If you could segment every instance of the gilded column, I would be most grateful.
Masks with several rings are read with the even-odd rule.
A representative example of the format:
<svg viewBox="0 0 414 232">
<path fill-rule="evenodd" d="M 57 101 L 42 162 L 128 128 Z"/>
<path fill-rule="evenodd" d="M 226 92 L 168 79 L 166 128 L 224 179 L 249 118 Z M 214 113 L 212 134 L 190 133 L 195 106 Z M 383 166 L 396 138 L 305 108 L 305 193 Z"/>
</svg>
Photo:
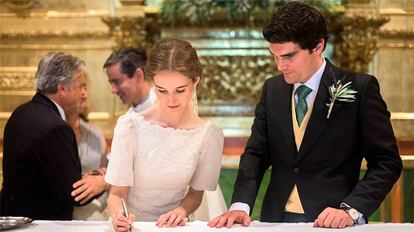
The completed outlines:
<svg viewBox="0 0 414 232">
<path fill-rule="evenodd" d="M 160 32 L 160 27 L 158 26 L 157 15 L 157 11 L 144 6 L 143 1 L 131 0 L 125 0 L 121 1 L 121 6 L 115 9 L 111 16 L 103 17 L 102 20 L 109 28 L 110 35 L 112 36 L 114 43 L 114 50 L 123 47 L 143 47 L 148 51 L 153 45 L 155 41 L 159 36 Z"/>
<path fill-rule="evenodd" d="M 345 6 L 345 13 L 338 21 L 340 29 L 334 40 L 334 56 L 341 67 L 353 71 L 367 73 L 369 70 L 369 65 L 378 49 L 379 29 L 382 25 L 389 21 L 389 18 L 380 15 L 370 0 L 355 1 L 349 0 L 344 2 Z"/>
</svg>

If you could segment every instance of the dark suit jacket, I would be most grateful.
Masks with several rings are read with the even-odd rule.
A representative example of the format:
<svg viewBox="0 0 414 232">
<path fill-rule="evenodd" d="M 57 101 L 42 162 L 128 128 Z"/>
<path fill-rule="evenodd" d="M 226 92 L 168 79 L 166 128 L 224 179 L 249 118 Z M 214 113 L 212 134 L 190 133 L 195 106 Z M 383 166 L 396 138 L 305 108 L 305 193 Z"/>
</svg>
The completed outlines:
<svg viewBox="0 0 414 232">
<path fill-rule="evenodd" d="M 72 220 L 73 205 L 78 205 L 70 194 L 73 190 L 72 184 L 81 178 L 81 169 L 75 137 L 72 129 L 61 117 L 57 108 L 51 100 L 38 92 L 30 101 L 18 107 L 13 113 L 6 124 L 4 134 L 3 181 L 1 196 L 1 214 L 7 216 L 26 216 L 35 219 L 60 220 Z"/>
<path fill-rule="evenodd" d="M 270 78 L 265 82 L 260 100 L 256 107 L 254 121 L 251 134 L 241 158 L 238 175 L 235 185 L 232 201 L 247 203 L 252 209 L 264 172 L 271 166 L 271 179 L 264 198 L 261 214 L 261 221 L 277 222 L 282 220 L 284 207 L 294 185 L 297 185 L 299 195 L 308 221 L 312 221 L 327 207 L 339 208 L 341 201 L 346 203 L 368 217 L 375 211 L 400 175 L 402 164 L 389 118 L 390 114 L 380 94 L 378 82 L 375 77 L 369 75 L 346 72 L 335 67 L 327 59 L 327 62 L 301 146 L 298 152 L 295 145 L 291 113 L 292 85 L 286 83 L 282 75 Z M 331 117 L 327 119 L 329 97 L 328 86 L 345 76 L 343 83 L 352 82 L 352 88 L 358 91 L 355 102 L 335 102 Z M 367 171 L 363 179 L 359 181 L 361 162 L 364 157 L 367 162 Z"/>
</svg>

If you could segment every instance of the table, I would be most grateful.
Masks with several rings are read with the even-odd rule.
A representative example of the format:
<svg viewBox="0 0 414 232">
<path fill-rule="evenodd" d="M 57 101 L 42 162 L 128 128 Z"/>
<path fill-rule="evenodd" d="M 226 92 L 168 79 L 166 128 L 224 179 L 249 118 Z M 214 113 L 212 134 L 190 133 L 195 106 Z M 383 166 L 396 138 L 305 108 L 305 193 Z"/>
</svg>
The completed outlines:
<svg viewBox="0 0 414 232">
<path fill-rule="evenodd" d="M 334 229 L 313 228 L 311 223 L 263 223 L 255 221 L 248 227 L 244 227 L 237 225 L 230 229 L 225 228 L 217 229 L 208 227 L 206 222 L 199 221 L 189 222 L 186 226 L 171 228 L 159 228 L 155 226 L 155 222 L 134 222 L 134 232 L 186 232 L 190 231 L 203 232 L 220 232 L 224 231 L 231 232 L 306 232 L 310 231 L 317 232 L 338 232 L 342 231 L 347 232 L 414 232 L 414 224 L 404 223 L 406 224 L 383 223 L 363 225 L 359 225 L 346 228 L 342 230 Z M 111 222 L 107 221 L 46 221 L 38 220 L 22 228 L 15 229 L 10 231 L 41 232 L 73 232 L 96 232 L 100 231 L 105 232 L 113 232 Z"/>
</svg>

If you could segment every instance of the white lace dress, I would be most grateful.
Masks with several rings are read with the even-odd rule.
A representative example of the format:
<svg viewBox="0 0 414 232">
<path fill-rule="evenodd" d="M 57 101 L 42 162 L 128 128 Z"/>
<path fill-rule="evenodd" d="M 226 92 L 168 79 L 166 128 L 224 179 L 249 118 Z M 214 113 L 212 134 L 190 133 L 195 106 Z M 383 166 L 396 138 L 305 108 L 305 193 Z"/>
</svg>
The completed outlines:
<svg viewBox="0 0 414 232">
<path fill-rule="evenodd" d="M 116 124 L 112 145 L 112 151 L 105 180 L 112 185 L 121 186 L 129 186 L 127 204 L 130 212 L 135 215 L 137 221 L 155 221 L 161 215 L 177 207 L 182 201 L 189 186 L 197 190 L 216 190 L 221 164 L 221 158 L 224 138 L 221 129 L 209 122 L 200 127 L 190 130 L 169 128 L 150 123 L 137 113 L 122 115 Z"/>
</svg>

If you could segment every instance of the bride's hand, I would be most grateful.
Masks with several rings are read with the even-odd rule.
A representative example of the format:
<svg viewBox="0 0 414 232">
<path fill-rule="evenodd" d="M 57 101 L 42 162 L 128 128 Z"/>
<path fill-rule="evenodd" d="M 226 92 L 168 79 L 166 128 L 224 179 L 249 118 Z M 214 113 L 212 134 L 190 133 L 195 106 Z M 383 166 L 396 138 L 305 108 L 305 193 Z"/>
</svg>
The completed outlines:
<svg viewBox="0 0 414 232">
<path fill-rule="evenodd" d="M 160 227 L 164 226 L 169 227 L 184 226 L 188 221 L 187 213 L 186 212 L 182 207 L 179 207 L 175 209 L 164 214 L 159 217 L 156 223 L 156 226 Z"/>
<path fill-rule="evenodd" d="M 127 216 L 126 218 L 122 211 L 119 211 L 119 212 L 114 215 L 113 214 L 112 221 L 113 227 L 116 232 L 123 231 L 132 231 L 132 227 L 135 217 L 134 215 L 130 213 L 127 219 Z"/>
</svg>

